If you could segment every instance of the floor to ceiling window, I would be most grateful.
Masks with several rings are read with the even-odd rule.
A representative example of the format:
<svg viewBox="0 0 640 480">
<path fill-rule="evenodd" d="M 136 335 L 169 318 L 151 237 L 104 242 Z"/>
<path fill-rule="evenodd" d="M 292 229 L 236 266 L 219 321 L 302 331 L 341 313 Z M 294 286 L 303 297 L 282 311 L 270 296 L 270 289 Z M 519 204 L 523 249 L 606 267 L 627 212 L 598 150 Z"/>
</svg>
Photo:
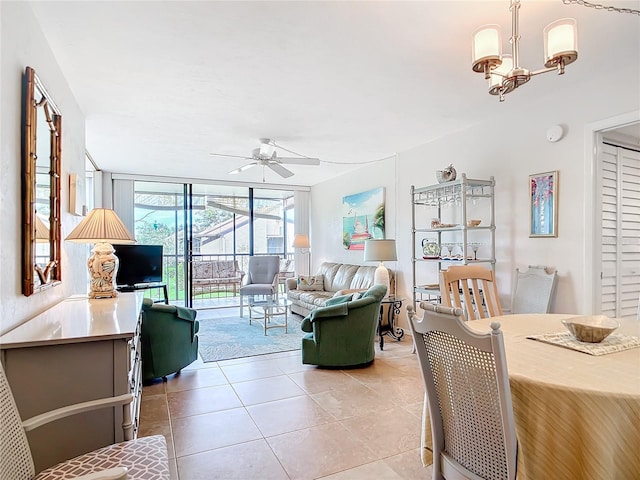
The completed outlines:
<svg viewBox="0 0 640 480">
<path fill-rule="evenodd" d="M 246 271 L 249 255 L 275 254 L 284 259 L 292 258 L 294 196 L 292 191 L 220 185 L 166 183 L 135 181 L 135 236 L 140 244 L 159 244 L 164 246 L 163 280 L 167 283 L 170 302 L 201 308 L 214 308 L 238 304 L 239 280 Z"/>
</svg>

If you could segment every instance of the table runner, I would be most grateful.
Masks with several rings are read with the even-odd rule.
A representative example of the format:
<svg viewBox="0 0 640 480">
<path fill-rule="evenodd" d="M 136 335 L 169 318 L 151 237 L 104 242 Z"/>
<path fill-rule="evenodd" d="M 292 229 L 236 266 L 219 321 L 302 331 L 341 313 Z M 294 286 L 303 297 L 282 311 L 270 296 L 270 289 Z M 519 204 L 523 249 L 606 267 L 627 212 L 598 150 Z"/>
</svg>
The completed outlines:
<svg viewBox="0 0 640 480">
<path fill-rule="evenodd" d="M 615 333 L 611 334 L 600 343 L 591 343 L 581 342 L 577 340 L 568 332 L 553 333 L 530 335 L 525 338 L 535 340 L 559 346 L 596 356 L 622 351 L 633 348 L 640 347 L 640 338 L 638 337 Z"/>
</svg>

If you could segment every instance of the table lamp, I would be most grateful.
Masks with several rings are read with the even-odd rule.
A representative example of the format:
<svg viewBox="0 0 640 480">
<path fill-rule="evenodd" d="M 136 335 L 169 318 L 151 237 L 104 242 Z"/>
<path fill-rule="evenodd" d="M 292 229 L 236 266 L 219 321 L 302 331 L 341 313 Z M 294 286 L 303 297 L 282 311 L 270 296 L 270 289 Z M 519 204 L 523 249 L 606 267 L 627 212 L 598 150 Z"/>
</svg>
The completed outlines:
<svg viewBox="0 0 640 480">
<path fill-rule="evenodd" d="M 384 261 L 396 261 L 397 259 L 395 240 L 391 239 L 381 239 L 377 240 L 366 240 L 364 248 L 364 262 L 375 261 L 380 261 L 379 265 L 376 270 L 374 276 L 374 284 L 383 285 L 387 286 L 387 295 L 391 295 L 390 286 L 390 279 L 388 270 L 384 265 Z"/>
<path fill-rule="evenodd" d="M 304 249 L 301 253 L 305 253 L 309 255 L 308 262 L 308 274 L 311 275 L 311 271 L 310 248 L 310 243 L 308 235 L 304 234 L 295 234 L 294 237 L 292 247 L 297 248 Z"/>
<path fill-rule="evenodd" d="M 116 275 L 119 263 L 118 259 L 115 255 L 112 243 L 135 243 L 135 239 L 115 212 L 111 209 L 97 208 L 91 211 L 73 230 L 65 239 L 69 241 L 84 243 L 96 243 L 88 262 L 88 268 L 91 276 L 89 298 L 112 298 L 117 296 L 114 280 Z"/>
</svg>

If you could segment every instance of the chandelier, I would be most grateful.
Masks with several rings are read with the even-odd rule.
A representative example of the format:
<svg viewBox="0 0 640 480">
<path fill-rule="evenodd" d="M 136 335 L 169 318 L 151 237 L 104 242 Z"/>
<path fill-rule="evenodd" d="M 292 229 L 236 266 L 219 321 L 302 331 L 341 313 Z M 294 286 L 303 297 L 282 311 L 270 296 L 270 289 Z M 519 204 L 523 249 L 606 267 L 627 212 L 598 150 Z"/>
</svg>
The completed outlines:
<svg viewBox="0 0 640 480">
<path fill-rule="evenodd" d="M 489 80 L 489 93 L 498 96 L 500 101 L 504 101 L 504 96 L 530 80 L 532 76 L 553 71 L 564 75 L 565 66 L 570 64 L 577 60 L 577 31 L 575 19 L 569 18 L 560 19 L 546 26 L 543 31 L 545 68 L 533 71 L 521 67 L 519 63 L 519 45 L 520 37 L 518 27 L 520 0 L 510 0 L 510 9 L 512 17 L 511 54 L 502 55 L 502 46 L 500 25 L 486 25 L 479 28 L 473 33 L 473 63 L 472 68 L 475 72 L 484 73 L 485 79 Z"/>
</svg>

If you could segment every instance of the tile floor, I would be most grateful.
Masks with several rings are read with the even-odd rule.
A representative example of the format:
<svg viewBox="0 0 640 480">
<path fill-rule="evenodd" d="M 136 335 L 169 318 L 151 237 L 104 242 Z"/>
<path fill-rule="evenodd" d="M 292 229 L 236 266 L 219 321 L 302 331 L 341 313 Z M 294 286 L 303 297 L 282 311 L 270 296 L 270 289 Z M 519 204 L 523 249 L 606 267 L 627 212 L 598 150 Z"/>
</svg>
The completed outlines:
<svg viewBox="0 0 640 480">
<path fill-rule="evenodd" d="M 411 338 L 406 336 L 399 342 L 386 336 L 384 352 L 376 346 L 376 360 L 368 369 L 328 370 L 302 365 L 298 351 L 208 363 L 199 360 L 176 375 L 143 388 L 139 436 L 162 434 L 167 438 L 172 480 L 228 479 L 249 480 L 327 479 L 336 480 L 402 480 L 430 478 L 431 470 L 422 466 L 419 454 L 423 386 L 416 357 L 411 352 Z M 219 315 L 230 314 L 221 309 Z"/>
</svg>

